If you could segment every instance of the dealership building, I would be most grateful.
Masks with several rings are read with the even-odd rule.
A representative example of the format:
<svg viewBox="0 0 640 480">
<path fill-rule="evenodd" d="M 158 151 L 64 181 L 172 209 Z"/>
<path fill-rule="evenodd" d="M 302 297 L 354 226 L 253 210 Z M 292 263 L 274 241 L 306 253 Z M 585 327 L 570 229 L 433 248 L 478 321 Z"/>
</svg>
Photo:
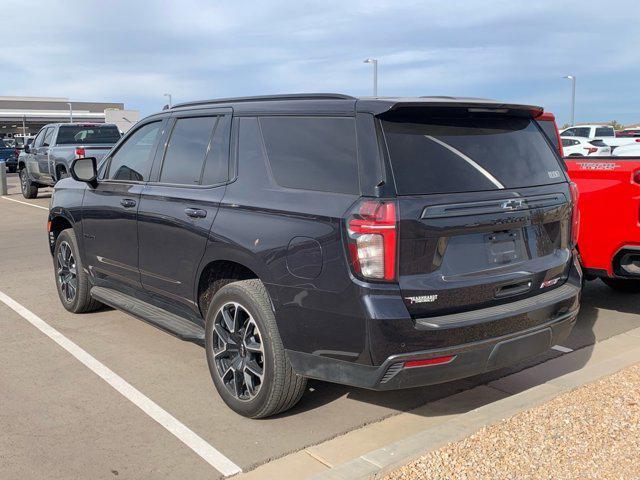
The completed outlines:
<svg viewBox="0 0 640 480">
<path fill-rule="evenodd" d="M 140 114 L 138 110 L 129 110 L 124 108 L 124 103 L 73 101 L 64 97 L 32 97 L 0 96 L 0 138 L 7 138 L 24 135 L 35 135 L 45 124 L 54 123 L 78 122 L 99 123 L 115 123 L 123 133 L 139 120 Z"/>
</svg>

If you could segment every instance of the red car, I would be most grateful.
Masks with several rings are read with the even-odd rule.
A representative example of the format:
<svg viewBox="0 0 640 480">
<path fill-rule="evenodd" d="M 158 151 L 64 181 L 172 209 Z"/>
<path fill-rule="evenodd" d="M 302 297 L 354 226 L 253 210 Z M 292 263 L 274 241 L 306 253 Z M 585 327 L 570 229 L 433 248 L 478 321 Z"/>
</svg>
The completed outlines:
<svg viewBox="0 0 640 480">
<path fill-rule="evenodd" d="M 640 292 L 640 157 L 594 157 L 590 158 L 564 157 L 565 162 L 570 178 L 576 185 L 579 192 L 579 207 L 580 219 L 578 241 L 578 248 L 586 280 L 601 278 L 605 284 L 617 290 L 632 292 Z M 553 114 L 546 112 L 536 119 L 543 130 L 562 155 L 562 146 Z"/>
</svg>

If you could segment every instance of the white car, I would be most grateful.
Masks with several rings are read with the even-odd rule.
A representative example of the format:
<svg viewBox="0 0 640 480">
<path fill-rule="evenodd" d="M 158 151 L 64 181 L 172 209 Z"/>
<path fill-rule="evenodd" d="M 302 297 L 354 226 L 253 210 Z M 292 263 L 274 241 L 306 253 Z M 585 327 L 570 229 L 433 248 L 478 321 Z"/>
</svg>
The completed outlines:
<svg viewBox="0 0 640 480">
<path fill-rule="evenodd" d="M 628 157 L 640 157 L 640 142 L 616 148 L 614 153 L 612 154 L 613 156 Z"/>
<path fill-rule="evenodd" d="M 567 128 L 560 131 L 560 137 L 578 137 L 589 140 L 598 139 L 602 140 L 607 145 L 612 146 L 612 151 L 621 146 L 636 142 L 635 139 L 631 137 L 616 137 L 614 128 L 609 125 L 594 124 L 592 125 L 580 125 Z"/>
<path fill-rule="evenodd" d="M 600 139 L 595 139 L 591 140 L 586 138 L 576 137 L 562 137 L 562 146 L 565 157 L 588 156 L 611 156 L 611 147 L 607 145 Z"/>
</svg>

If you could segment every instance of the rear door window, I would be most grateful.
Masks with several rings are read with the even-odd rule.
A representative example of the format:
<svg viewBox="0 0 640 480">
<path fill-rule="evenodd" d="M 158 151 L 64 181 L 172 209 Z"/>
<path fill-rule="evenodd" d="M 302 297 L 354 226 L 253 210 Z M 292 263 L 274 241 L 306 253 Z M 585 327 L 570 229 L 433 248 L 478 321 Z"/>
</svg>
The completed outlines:
<svg viewBox="0 0 640 480">
<path fill-rule="evenodd" d="M 191 185 L 196 185 L 200 183 L 205 159 L 209 151 L 213 133 L 218 117 L 213 115 L 206 117 L 199 117 L 179 118 L 176 122 L 170 137 L 164 159 L 160 176 L 160 181 L 164 183 Z"/>
<path fill-rule="evenodd" d="M 279 185 L 290 188 L 339 193 L 356 194 L 359 190 L 354 117 L 261 117 L 260 123 L 271 169 L 275 180 Z"/>
<path fill-rule="evenodd" d="M 589 127 L 577 127 L 573 129 L 574 133 L 570 136 L 574 136 L 588 138 L 590 134 L 591 128 Z"/>
<path fill-rule="evenodd" d="M 400 195 L 460 192 L 516 188 L 564 182 L 565 178 L 553 150 L 534 121 L 525 118 L 509 117 L 442 117 L 438 118 L 383 120 L 382 125 L 388 148 L 397 190 Z"/>
</svg>

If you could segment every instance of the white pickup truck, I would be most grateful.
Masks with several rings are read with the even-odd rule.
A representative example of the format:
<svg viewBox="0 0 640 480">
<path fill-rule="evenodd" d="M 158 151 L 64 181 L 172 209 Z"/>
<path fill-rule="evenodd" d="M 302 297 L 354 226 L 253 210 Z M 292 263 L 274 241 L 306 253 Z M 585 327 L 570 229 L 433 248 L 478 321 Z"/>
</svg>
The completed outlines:
<svg viewBox="0 0 640 480">
<path fill-rule="evenodd" d="M 602 140 L 607 145 L 611 147 L 612 152 L 618 147 L 633 144 L 637 142 L 640 143 L 640 138 L 628 137 L 616 137 L 614 128 L 609 125 L 580 125 L 567 128 L 560 131 L 560 137 L 579 137 L 591 140 L 598 139 Z"/>
</svg>

